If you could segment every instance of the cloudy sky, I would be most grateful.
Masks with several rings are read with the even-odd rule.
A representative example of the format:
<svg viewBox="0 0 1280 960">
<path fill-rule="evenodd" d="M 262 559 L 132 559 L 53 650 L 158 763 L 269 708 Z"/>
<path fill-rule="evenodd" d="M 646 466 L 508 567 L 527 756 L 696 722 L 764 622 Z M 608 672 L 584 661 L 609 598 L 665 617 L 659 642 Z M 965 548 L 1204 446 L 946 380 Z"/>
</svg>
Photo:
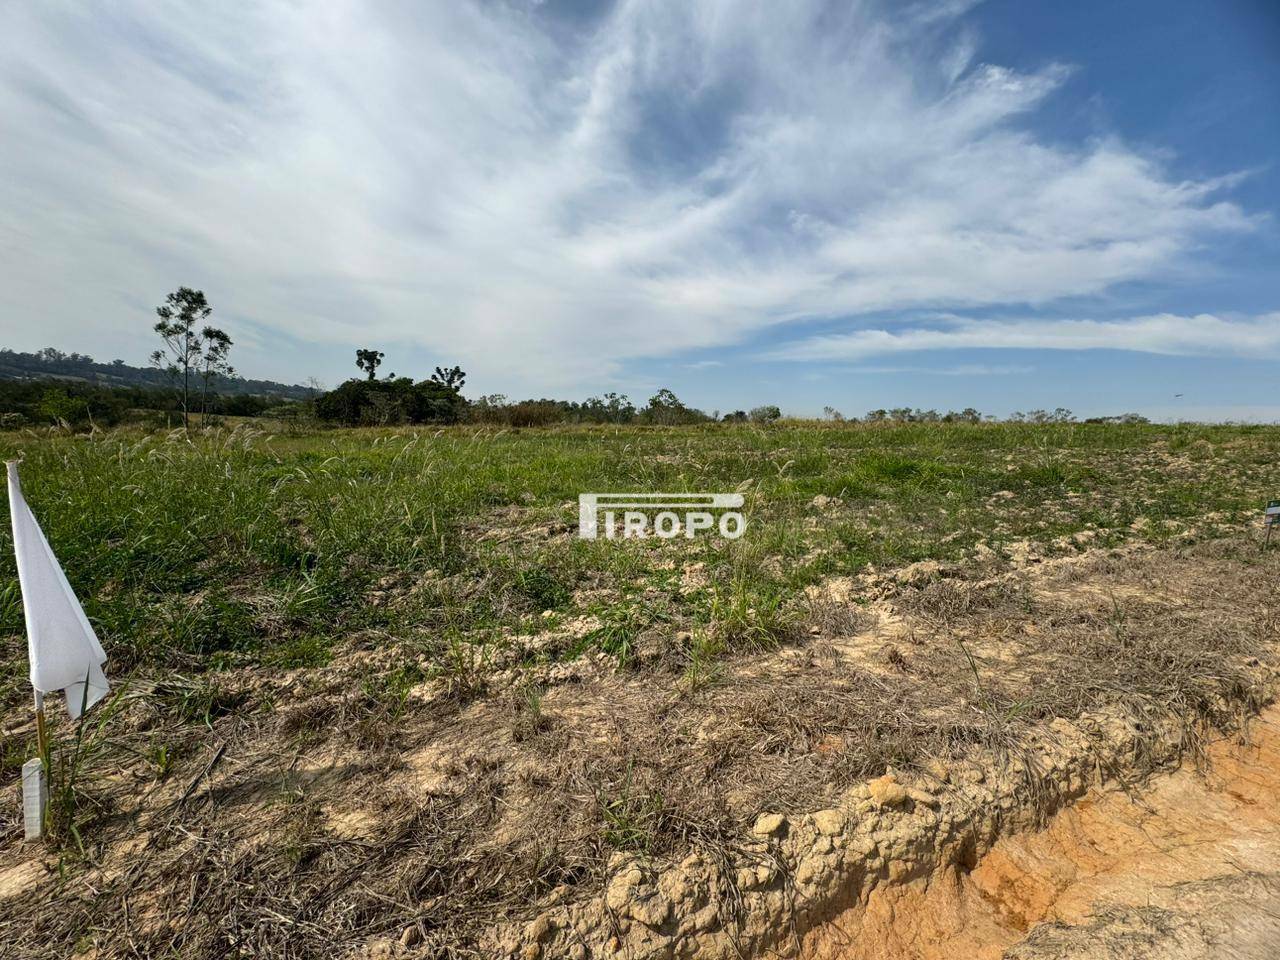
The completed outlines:
<svg viewBox="0 0 1280 960">
<path fill-rule="evenodd" d="M 23 350 L 48 345 L 141 364 L 151 349 L 152 308 L 178 284 L 203 288 L 236 345 L 232 358 L 246 375 L 333 384 L 353 373 L 356 347 L 384 349 L 387 371 L 424 377 L 437 362 L 469 371 L 468 393 L 577 397 L 615 388 L 641 400 L 663 385 L 710 411 L 774 402 L 795 414 L 904 405 L 1010 410 L 1064 405 L 1084 414 L 1138 410 L 1158 417 L 1280 418 L 1280 7 L 1271 0 L 1083 0 L 1077 3 L 815 0 L 429 0 L 87 4 L 51 2 L 0 4 L 0 344 Z"/>
</svg>

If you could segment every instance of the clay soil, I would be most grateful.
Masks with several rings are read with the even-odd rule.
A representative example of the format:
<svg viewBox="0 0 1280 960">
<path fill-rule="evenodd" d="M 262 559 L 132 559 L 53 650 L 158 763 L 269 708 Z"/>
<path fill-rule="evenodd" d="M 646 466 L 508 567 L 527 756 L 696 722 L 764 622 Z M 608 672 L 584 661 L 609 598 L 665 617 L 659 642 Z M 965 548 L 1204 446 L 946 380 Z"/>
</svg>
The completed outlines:
<svg viewBox="0 0 1280 960">
<path fill-rule="evenodd" d="M 11 957 L 773 957 L 849 958 L 1270 956 L 1275 940 L 1274 880 L 1280 859 L 1275 797 L 1280 717 L 1272 709 L 1280 621 L 1273 595 L 1280 559 L 1242 537 L 1100 550 L 1085 543 L 1047 559 L 1029 549 L 822 581 L 792 611 L 791 640 L 698 664 L 681 637 L 651 636 L 624 666 L 605 656 L 538 657 L 550 641 L 569 647 L 583 625 L 570 621 L 480 668 L 484 681 L 464 690 L 442 678 L 410 684 L 390 703 L 370 692 L 369 663 L 387 655 L 355 644 L 323 669 L 223 673 L 178 775 L 149 780 L 137 756 L 157 730 L 156 690 L 138 690 L 122 706 L 89 799 L 101 810 L 80 848 L 6 844 L 0 852 L 0 935 Z M 4 799 L 7 823 L 17 825 L 16 796 Z"/>
</svg>

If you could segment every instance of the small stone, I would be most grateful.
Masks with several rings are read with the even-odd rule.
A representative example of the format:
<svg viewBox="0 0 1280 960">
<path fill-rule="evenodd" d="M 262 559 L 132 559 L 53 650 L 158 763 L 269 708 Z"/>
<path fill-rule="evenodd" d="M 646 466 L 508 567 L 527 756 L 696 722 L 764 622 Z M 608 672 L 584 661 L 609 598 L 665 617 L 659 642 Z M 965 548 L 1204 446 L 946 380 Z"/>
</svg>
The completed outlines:
<svg viewBox="0 0 1280 960">
<path fill-rule="evenodd" d="M 661 893 L 674 904 L 681 904 L 692 896 L 694 891 L 687 875 L 679 871 L 669 871 L 661 877 L 659 884 Z"/>
<path fill-rule="evenodd" d="M 844 811 L 834 808 L 817 811 L 813 815 L 813 822 L 819 832 L 827 836 L 834 836 L 843 832 L 847 821 Z"/>
<path fill-rule="evenodd" d="M 606 904 L 612 911 L 619 912 L 624 911 L 635 897 L 635 888 L 643 882 L 643 873 L 637 868 L 633 866 L 615 875 L 610 881 L 606 890 L 605 898 Z"/>
<path fill-rule="evenodd" d="M 655 894 L 631 903 L 629 911 L 632 918 L 651 928 L 661 927 L 669 917 L 671 910 L 671 904 L 667 899 L 659 895 Z"/>
<path fill-rule="evenodd" d="M 766 813 L 759 816 L 755 822 L 753 829 L 753 833 L 758 836 L 768 836 L 780 833 L 787 823 L 785 815 L 775 813 Z"/>
<path fill-rule="evenodd" d="M 541 941 L 547 937 L 552 931 L 553 927 L 551 920 L 547 916 L 543 915 L 530 922 L 526 930 L 526 935 L 530 940 Z"/>
<path fill-rule="evenodd" d="M 950 776 L 950 770 L 946 763 L 938 758 L 932 758 L 925 764 L 925 770 L 933 777 L 941 782 L 945 783 L 949 782 Z"/>
<path fill-rule="evenodd" d="M 415 924 L 405 928 L 401 935 L 400 940 L 401 944 L 406 947 L 413 947 L 421 941 L 422 937 L 419 927 Z"/>
<path fill-rule="evenodd" d="M 931 793 L 925 790 L 913 788 L 907 788 L 908 797 L 916 803 L 931 807 L 936 807 L 939 802 L 938 798 Z"/>
<path fill-rule="evenodd" d="M 694 928 L 700 932 L 706 932 L 714 928 L 718 922 L 718 909 L 715 903 L 711 903 L 699 910 L 694 916 Z"/>
<path fill-rule="evenodd" d="M 905 803 L 908 798 L 908 793 L 897 781 L 893 774 L 886 774 L 881 777 L 868 782 L 871 798 L 877 807 L 894 806 Z"/>
</svg>

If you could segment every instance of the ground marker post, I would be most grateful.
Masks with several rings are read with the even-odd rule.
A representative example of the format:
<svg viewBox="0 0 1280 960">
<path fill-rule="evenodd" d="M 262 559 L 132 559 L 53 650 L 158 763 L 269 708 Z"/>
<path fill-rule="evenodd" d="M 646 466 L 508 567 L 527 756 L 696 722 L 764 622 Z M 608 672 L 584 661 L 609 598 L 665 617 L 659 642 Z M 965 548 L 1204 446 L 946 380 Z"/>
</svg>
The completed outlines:
<svg viewBox="0 0 1280 960">
<path fill-rule="evenodd" d="M 43 692 L 35 691 L 35 700 L 37 739 L 37 756 L 25 762 L 22 768 L 22 785 L 24 836 L 25 840 L 37 840 L 43 835 L 48 799 L 48 790 L 45 764 L 48 757 L 47 734 L 43 704 Z"/>
<path fill-rule="evenodd" d="M 106 695 L 110 687 L 101 666 L 107 659 L 99 641 L 22 492 L 18 471 L 19 461 L 6 461 L 7 483 L 16 564 L 27 634 L 30 677 L 35 694 L 37 756 L 22 766 L 24 832 L 27 839 L 37 839 L 43 834 L 46 821 L 50 748 L 43 699 L 45 693 L 63 691 L 70 719 L 80 720 L 85 712 Z"/>
</svg>

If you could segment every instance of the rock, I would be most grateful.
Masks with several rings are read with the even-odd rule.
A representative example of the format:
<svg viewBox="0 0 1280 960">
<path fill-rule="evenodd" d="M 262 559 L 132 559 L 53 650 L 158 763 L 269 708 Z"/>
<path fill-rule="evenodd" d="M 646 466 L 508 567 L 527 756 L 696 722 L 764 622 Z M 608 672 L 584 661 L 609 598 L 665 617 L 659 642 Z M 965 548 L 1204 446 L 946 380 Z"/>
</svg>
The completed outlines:
<svg viewBox="0 0 1280 960">
<path fill-rule="evenodd" d="M 818 866 L 813 860 L 808 859 L 801 861 L 796 869 L 795 874 L 795 880 L 801 884 L 809 884 L 814 880 L 817 874 Z"/>
<path fill-rule="evenodd" d="M 913 788 L 908 788 L 907 793 L 910 799 L 916 803 L 931 807 L 936 807 L 939 803 L 938 798 L 931 793 L 925 790 Z"/>
<path fill-rule="evenodd" d="M 400 938 L 401 944 L 406 947 L 413 947 L 421 941 L 422 937 L 422 933 L 418 926 L 415 924 L 405 928 Z"/>
<path fill-rule="evenodd" d="M 950 778 L 950 772 L 949 768 L 945 762 L 938 758 L 932 758 L 925 764 L 925 770 L 936 779 L 943 783 L 947 783 Z"/>
<path fill-rule="evenodd" d="M 819 832 L 827 836 L 834 836 L 842 833 L 846 825 L 847 817 L 843 810 L 834 808 L 817 811 L 812 815 L 814 825 Z"/>
<path fill-rule="evenodd" d="M 894 573 L 894 579 L 899 583 L 906 585 L 920 585 L 937 579 L 944 574 L 946 569 L 941 563 L 931 560 L 915 562 L 904 567 Z"/>
<path fill-rule="evenodd" d="M 814 508 L 821 510 L 826 509 L 835 505 L 839 502 L 836 498 L 821 494 L 819 494 L 812 499 L 811 504 Z"/>
<path fill-rule="evenodd" d="M 681 871 L 670 871 L 662 875 L 659 881 L 659 887 L 662 894 L 674 904 L 680 904 L 691 898 L 694 893 L 694 889 L 687 875 Z"/>
<path fill-rule="evenodd" d="M 667 920 L 671 912 L 671 903 L 665 898 L 655 893 L 646 897 L 635 900 L 630 904 L 629 911 L 631 917 L 648 927 L 653 928 L 661 927 Z"/>
<path fill-rule="evenodd" d="M 693 918 L 695 929 L 700 932 L 706 932 L 716 927 L 718 923 L 718 910 L 716 904 L 712 903 L 704 907 L 695 914 Z"/>
<path fill-rule="evenodd" d="M 758 836 L 769 836 L 779 833 L 785 828 L 787 821 L 784 815 L 776 813 L 768 813 L 758 816 L 753 827 L 753 833 Z"/>
<path fill-rule="evenodd" d="M 547 916 L 543 915 L 538 917 L 529 924 L 526 930 L 526 935 L 529 939 L 537 941 L 542 941 L 552 932 L 553 928 L 552 922 Z"/>
<path fill-rule="evenodd" d="M 904 805 L 908 798 L 908 793 L 896 780 L 892 774 L 886 774 L 881 777 L 868 782 L 868 786 L 872 800 L 877 807 Z"/>
<path fill-rule="evenodd" d="M 610 881 L 606 890 L 605 901 L 609 909 L 618 912 L 627 912 L 628 908 L 635 896 L 636 889 L 643 881 L 643 874 L 637 867 L 631 866 L 616 874 Z"/>
</svg>

